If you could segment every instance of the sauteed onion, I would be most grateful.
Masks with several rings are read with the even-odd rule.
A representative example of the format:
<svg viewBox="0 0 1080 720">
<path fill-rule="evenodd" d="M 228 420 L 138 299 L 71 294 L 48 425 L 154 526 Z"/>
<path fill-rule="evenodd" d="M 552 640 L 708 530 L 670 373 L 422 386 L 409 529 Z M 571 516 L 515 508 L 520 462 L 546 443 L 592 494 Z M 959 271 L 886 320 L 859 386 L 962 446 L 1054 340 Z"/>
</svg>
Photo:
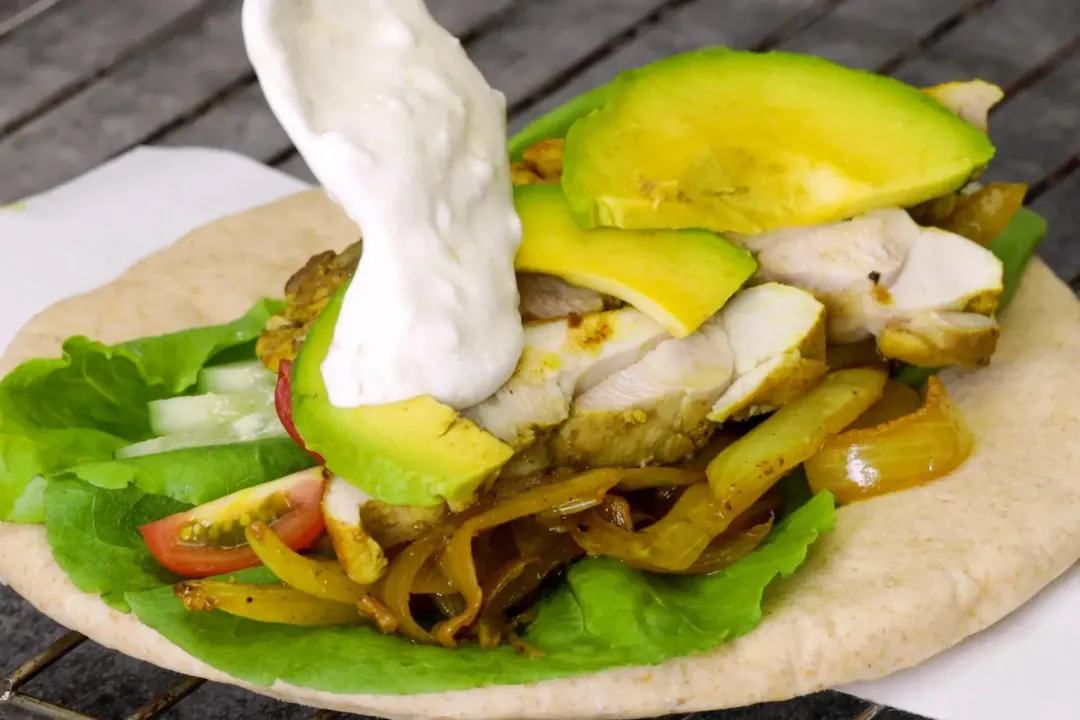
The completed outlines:
<svg viewBox="0 0 1080 720">
<path fill-rule="evenodd" d="M 926 483 L 947 474 L 958 467 L 970 454 L 974 445 L 974 437 L 940 380 L 931 376 L 923 406 L 908 414 L 876 425 L 846 431 L 828 440 L 817 454 L 806 462 L 805 469 L 810 486 L 815 491 L 830 490 L 840 503 L 848 503 Z"/>
</svg>

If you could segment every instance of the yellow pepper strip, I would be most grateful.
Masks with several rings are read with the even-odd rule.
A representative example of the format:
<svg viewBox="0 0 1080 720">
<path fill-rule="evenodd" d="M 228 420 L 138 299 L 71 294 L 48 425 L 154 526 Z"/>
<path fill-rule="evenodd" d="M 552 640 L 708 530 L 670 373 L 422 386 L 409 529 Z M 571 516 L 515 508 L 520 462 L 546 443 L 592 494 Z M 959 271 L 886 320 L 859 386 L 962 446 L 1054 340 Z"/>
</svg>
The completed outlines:
<svg viewBox="0 0 1080 720">
<path fill-rule="evenodd" d="M 251 548 L 267 568 L 285 584 L 320 599 L 343 603 L 356 604 L 368 594 L 368 588 L 352 581 L 337 561 L 332 559 L 316 559 L 303 556 L 290 549 L 264 522 L 256 521 L 245 528 L 245 536 Z"/>
<path fill-rule="evenodd" d="M 952 472 L 968 458 L 974 446 L 974 437 L 940 380 L 931 376 L 925 401 L 922 407 L 907 415 L 875 426 L 844 432 L 828 440 L 817 454 L 806 462 L 805 467 L 810 487 L 816 491 L 827 490 L 833 493 L 840 504 L 848 503 L 923 484 Z"/>
<path fill-rule="evenodd" d="M 632 491 L 660 487 L 687 486 L 705 482 L 704 469 L 697 469 L 669 467 L 644 467 L 625 470 L 623 478 L 619 484 L 619 489 L 623 491 Z"/>
<path fill-rule="evenodd" d="M 207 580 L 194 580 L 180 583 L 174 587 L 174 592 L 188 610 L 195 611 L 219 610 L 237 616 L 262 622 L 301 626 L 335 625 L 361 621 L 361 617 L 355 605 L 323 600 L 288 586 L 237 583 Z"/>
<path fill-rule="evenodd" d="M 869 369 L 848 369 L 832 373 L 808 393 L 786 405 L 719 454 L 708 467 L 707 473 L 717 509 L 729 523 L 748 509 L 782 477 L 818 452 L 828 439 L 848 426 L 882 396 L 886 378 L 885 372 Z"/>
</svg>

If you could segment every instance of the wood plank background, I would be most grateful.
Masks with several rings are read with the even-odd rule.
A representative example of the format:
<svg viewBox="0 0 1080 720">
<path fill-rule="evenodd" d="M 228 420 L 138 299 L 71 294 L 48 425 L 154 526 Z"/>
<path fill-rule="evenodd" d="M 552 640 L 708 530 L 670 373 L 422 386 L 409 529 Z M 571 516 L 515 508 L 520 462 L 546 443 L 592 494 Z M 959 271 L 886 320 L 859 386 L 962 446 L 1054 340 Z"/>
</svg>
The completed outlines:
<svg viewBox="0 0 1080 720">
<path fill-rule="evenodd" d="M 917 85 L 980 77 L 1005 87 L 1008 98 L 993 113 L 990 130 L 999 150 L 987 178 L 1029 183 L 1029 204 L 1050 219 L 1052 231 L 1041 253 L 1061 277 L 1080 288 L 1080 0 L 431 0 L 433 12 L 463 43 L 491 83 L 507 93 L 512 130 L 576 94 L 610 80 L 616 73 L 680 51 L 715 44 L 763 50 L 778 49 L 817 54 L 851 66 L 885 72 Z M 49 188 L 139 144 L 212 146 L 234 150 L 308 180 L 313 178 L 268 109 L 244 53 L 239 26 L 240 0 L 0 0 L 0 205 Z M 59 668 L 34 681 L 26 690 L 99 717 L 120 717 L 177 680 L 174 675 L 86 643 Z M 880 710 L 838 693 L 824 693 L 796 701 L 731 712 L 695 715 L 701 720 L 835 719 L 914 718 L 894 710 Z M 64 632 L 0 586 L 0 675 Z M 169 713 L 168 718 L 307 717 L 310 712 L 229 688 L 207 685 Z"/>
</svg>

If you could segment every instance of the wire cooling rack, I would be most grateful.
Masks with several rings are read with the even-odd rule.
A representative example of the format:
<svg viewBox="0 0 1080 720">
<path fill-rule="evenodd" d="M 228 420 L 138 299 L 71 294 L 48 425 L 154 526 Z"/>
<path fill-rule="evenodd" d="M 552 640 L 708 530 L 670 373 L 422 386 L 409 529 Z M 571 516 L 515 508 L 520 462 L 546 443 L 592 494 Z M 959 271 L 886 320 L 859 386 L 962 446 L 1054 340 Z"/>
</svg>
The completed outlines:
<svg viewBox="0 0 1080 720">
<path fill-rule="evenodd" d="M 88 640 L 77 632 L 69 632 L 15 670 L 0 682 L 0 718 L 6 718 L 6 710 L 20 711 L 30 717 L 51 720 L 103 720 L 23 692 L 19 689 Z M 183 676 L 181 680 L 147 701 L 127 717 L 127 720 L 149 720 L 160 717 L 208 682 L 203 679 Z M 887 709 L 877 704 L 870 704 L 848 718 L 836 718 L 836 720 L 873 720 Z M 313 710 L 307 720 L 328 720 L 357 717 L 327 710 Z M 668 720 L 709 720 L 710 714 L 702 712 L 676 716 Z"/>
</svg>

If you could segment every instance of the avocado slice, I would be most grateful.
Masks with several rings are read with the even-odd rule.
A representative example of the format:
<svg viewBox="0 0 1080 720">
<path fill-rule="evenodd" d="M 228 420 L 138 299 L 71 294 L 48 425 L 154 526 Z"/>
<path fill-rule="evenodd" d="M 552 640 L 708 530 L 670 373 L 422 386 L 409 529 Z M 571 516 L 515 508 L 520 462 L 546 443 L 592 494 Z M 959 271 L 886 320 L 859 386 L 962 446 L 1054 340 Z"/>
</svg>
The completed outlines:
<svg viewBox="0 0 1080 720">
<path fill-rule="evenodd" d="M 843 67 L 817 57 L 776 52 L 764 54 L 713 48 L 682 54 L 624 74 L 610 88 L 602 108 L 576 121 L 567 133 L 562 186 L 577 220 L 586 227 L 659 228 L 705 227 L 718 232 L 756 233 L 778 228 L 832 222 L 881 208 L 910 206 L 958 189 L 990 161 L 995 151 L 987 136 L 921 91 L 891 78 Z"/>
<path fill-rule="evenodd" d="M 580 118 L 603 106 L 613 84 L 608 83 L 576 97 L 536 119 L 520 130 L 509 140 L 508 150 L 511 161 L 520 161 L 525 150 L 545 139 L 563 139 L 570 127 Z"/>
<path fill-rule="evenodd" d="M 392 505 L 433 506 L 445 501 L 455 508 L 471 501 L 477 487 L 501 468 L 513 456 L 512 448 L 429 396 L 383 405 L 339 408 L 330 403 L 320 368 L 330 346 L 347 284 L 333 296 L 312 327 L 294 363 L 292 373 L 293 422 L 309 450 L 324 457 L 328 468 L 372 497 Z"/>
<path fill-rule="evenodd" d="M 573 284 L 601 292 L 625 301 L 661 325 L 676 338 L 687 337 L 719 310 L 754 273 L 757 265 L 751 254 L 710 231 L 698 230 L 624 230 L 608 228 L 585 229 L 577 225 L 559 186 L 551 185 L 517 186 L 514 191 L 515 206 L 522 223 L 523 237 L 514 267 L 520 272 L 545 273 L 563 278 Z"/>
</svg>

